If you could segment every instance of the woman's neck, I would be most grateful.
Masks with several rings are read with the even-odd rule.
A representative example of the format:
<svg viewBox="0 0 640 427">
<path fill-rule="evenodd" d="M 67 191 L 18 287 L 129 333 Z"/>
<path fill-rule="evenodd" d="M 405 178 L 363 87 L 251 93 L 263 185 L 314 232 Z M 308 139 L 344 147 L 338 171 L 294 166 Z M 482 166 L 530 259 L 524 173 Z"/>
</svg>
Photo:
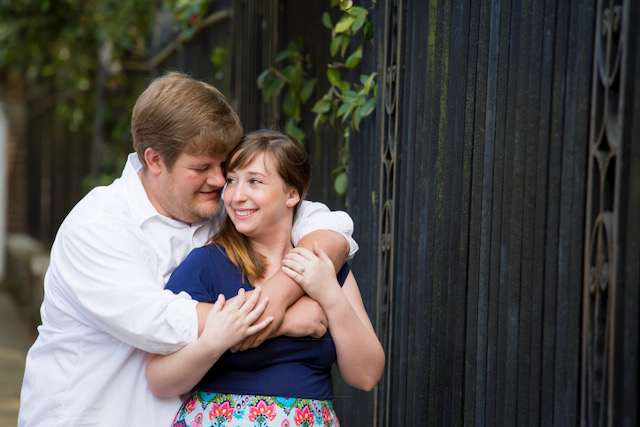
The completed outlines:
<svg viewBox="0 0 640 427">
<path fill-rule="evenodd" d="M 265 257 L 267 261 L 267 266 L 264 277 L 258 284 L 268 279 L 279 271 L 280 272 L 282 260 L 287 252 L 293 248 L 293 245 L 291 241 L 291 228 L 285 234 L 284 230 L 280 236 L 271 236 L 268 240 L 264 239 L 250 239 L 250 243 L 253 249 L 259 254 Z"/>
</svg>

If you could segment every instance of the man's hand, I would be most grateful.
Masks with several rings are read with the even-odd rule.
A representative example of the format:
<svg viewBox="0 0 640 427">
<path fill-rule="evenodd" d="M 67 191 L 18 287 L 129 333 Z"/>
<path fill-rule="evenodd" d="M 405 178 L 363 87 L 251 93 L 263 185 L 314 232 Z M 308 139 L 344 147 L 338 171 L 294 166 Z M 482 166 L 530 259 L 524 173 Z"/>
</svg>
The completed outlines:
<svg viewBox="0 0 640 427">
<path fill-rule="evenodd" d="M 325 313 L 318 302 L 305 295 L 288 308 L 285 314 L 284 320 L 276 333 L 276 336 L 301 337 L 310 336 L 314 338 L 321 338 L 326 334 L 328 326 L 328 321 Z"/>
<path fill-rule="evenodd" d="M 280 271 L 261 285 L 263 297 L 269 298 L 269 303 L 261 317 L 256 323 L 263 321 L 266 317 L 273 317 L 271 323 L 263 330 L 259 333 L 247 338 L 241 343 L 231 348 L 231 351 L 242 351 L 259 346 L 263 342 L 268 338 L 274 337 L 279 335 L 277 332 L 283 322 L 287 308 L 302 296 L 303 292 L 299 285 Z"/>
<path fill-rule="evenodd" d="M 294 280 L 287 276 L 284 272 L 280 271 L 262 284 L 262 295 L 269 298 L 269 304 L 258 322 L 262 321 L 269 316 L 273 317 L 271 324 L 256 336 L 248 338 L 240 345 L 231 350 L 244 350 L 257 347 L 268 338 L 279 336 L 278 332 L 285 318 L 285 311 L 305 293 Z M 318 242 L 319 246 L 323 249 L 334 265 L 336 272 L 341 269 L 349 253 L 349 245 L 346 239 L 338 233 L 328 230 L 319 230 L 308 234 L 298 243 L 298 247 L 303 247 L 313 251 L 314 242 Z M 294 322 L 304 322 L 305 313 L 301 313 L 297 317 L 301 317 Z"/>
</svg>

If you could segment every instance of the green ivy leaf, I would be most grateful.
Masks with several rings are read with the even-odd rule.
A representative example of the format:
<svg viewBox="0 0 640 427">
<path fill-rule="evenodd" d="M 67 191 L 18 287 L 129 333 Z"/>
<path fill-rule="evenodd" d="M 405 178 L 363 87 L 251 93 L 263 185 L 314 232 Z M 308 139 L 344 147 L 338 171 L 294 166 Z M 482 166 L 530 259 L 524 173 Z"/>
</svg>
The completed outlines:
<svg viewBox="0 0 640 427">
<path fill-rule="evenodd" d="M 299 142 L 304 147 L 305 134 L 303 130 L 295 124 L 295 120 L 289 119 L 285 124 L 285 132 L 291 136 Z"/>
<path fill-rule="evenodd" d="M 357 132 L 358 130 L 359 132 L 359 126 L 362 118 L 361 109 L 363 107 L 358 107 L 354 112 L 352 119 L 353 121 L 354 126 Z"/>
<path fill-rule="evenodd" d="M 346 172 L 343 172 L 336 176 L 336 177 L 334 181 L 334 188 L 338 194 L 342 196 L 342 195 L 346 194 L 348 181 Z"/>
<path fill-rule="evenodd" d="M 355 52 L 354 52 L 347 58 L 346 63 L 347 68 L 353 68 L 358 65 L 360 61 L 362 58 L 362 46 L 359 46 L 356 50 Z"/>
<path fill-rule="evenodd" d="M 360 113 L 362 117 L 365 117 L 369 115 L 374 111 L 376 104 L 376 98 L 370 98 L 364 103 L 360 109 Z"/>
<path fill-rule="evenodd" d="M 356 18 L 351 28 L 352 32 L 356 32 L 360 30 L 363 26 L 366 21 L 366 14 L 362 14 Z"/>
<path fill-rule="evenodd" d="M 308 80 L 307 80 L 304 85 L 300 93 L 300 97 L 303 104 L 304 103 L 309 99 L 313 92 L 314 91 L 317 80 L 316 78 L 312 78 Z"/>
<path fill-rule="evenodd" d="M 303 76 L 303 68 L 301 62 L 296 62 L 292 67 L 290 78 L 290 83 L 292 88 L 295 92 L 299 92 L 304 84 L 305 80 Z"/>
<path fill-rule="evenodd" d="M 341 42 L 340 51 L 341 57 L 344 57 L 347 50 L 350 44 L 351 40 L 351 39 L 349 36 L 345 35 L 342 38 Z"/>
<path fill-rule="evenodd" d="M 344 120 L 351 114 L 351 112 L 355 106 L 355 104 L 351 103 L 344 103 L 339 108 L 337 113 L 338 117 L 342 117 L 344 122 Z"/>
<path fill-rule="evenodd" d="M 284 97 L 282 107 L 285 114 L 289 117 L 291 117 L 295 115 L 296 107 L 296 102 L 292 91 L 288 90 Z"/>
<path fill-rule="evenodd" d="M 259 89 L 263 89 L 265 80 L 270 73 L 271 70 L 269 69 L 265 69 L 267 70 L 262 71 L 258 77 L 257 80 L 257 85 Z"/>
<path fill-rule="evenodd" d="M 314 121 L 314 125 L 313 126 L 315 131 L 319 130 L 320 126 L 325 123 L 326 119 L 325 115 L 323 114 L 317 114 Z"/>
<path fill-rule="evenodd" d="M 293 65 L 289 65 L 289 66 L 284 67 L 281 72 L 283 76 L 287 79 L 288 82 L 292 82 L 291 81 L 293 77 L 294 70 L 294 66 Z"/>
<path fill-rule="evenodd" d="M 351 8 L 353 4 L 353 1 L 351 0 L 340 0 L 340 6 L 345 10 L 347 10 Z"/>
<path fill-rule="evenodd" d="M 279 77 L 275 77 L 268 81 L 265 85 L 263 92 L 263 96 L 266 101 L 270 100 L 280 89 L 283 84 L 283 82 Z"/>
<path fill-rule="evenodd" d="M 364 27 L 363 34 L 363 42 L 367 41 L 372 40 L 373 36 L 373 29 L 374 29 L 373 25 L 373 21 L 367 21 L 367 22 Z"/>
<path fill-rule="evenodd" d="M 322 22 L 325 27 L 331 30 L 333 29 L 333 25 L 329 14 L 326 12 L 324 12 L 322 18 Z"/>
<path fill-rule="evenodd" d="M 290 42 L 286 49 L 280 52 L 276 58 L 276 62 L 277 62 L 296 56 L 299 52 L 299 50 L 297 46 L 294 42 Z"/>
<path fill-rule="evenodd" d="M 377 75 L 377 72 L 373 72 L 370 76 L 365 75 L 361 75 L 361 79 L 360 80 L 364 87 L 365 93 L 368 93 L 372 86 L 374 80 Z"/>
<path fill-rule="evenodd" d="M 327 73 L 327 77 L 330 83 L 335 86 L 340 86 L 341 81 L 339 71 L 335 68 L 328 68 Z"/>
<path fill-rule="evenodd" d="M 356 92 L 352 90 L 347 90 L 343 92 L 343 95 L 345 102 L 350 103 L 355 103 L 359 95 L 358 92 Z"/>
<path fill-rule="evenodd" d="M 358 6 L 351 8 L 347 13 L 357 18 L 361 17 L 365 17 L 369 13 L 367 9 L 359 6 Z"/>
<path fill-rule="evenodd" d="M 350 29 L 350 28 L 355 20 L 354 16 L 350 16 L 346 15 L 348 16 L 344 16 L 339 20 L 334 29 L 335 33 L 342 33 Z"/>
<path fill-rule="evenodd" d="M 331 56 L 335 56 L 340 48 L 342 43 L 342 41 L 345 36 L 343 35 L 336 35 L 332 40 L 330 46 L 330 50 Z"/>
<path fill-rule="evenodd" d="M 312 109 L 312 111 L 319 114 L 323 114 L 328 112 L 331 108 L 332 104 L 330 99 L 322 98 L 316 102 Z"/>
</svg>

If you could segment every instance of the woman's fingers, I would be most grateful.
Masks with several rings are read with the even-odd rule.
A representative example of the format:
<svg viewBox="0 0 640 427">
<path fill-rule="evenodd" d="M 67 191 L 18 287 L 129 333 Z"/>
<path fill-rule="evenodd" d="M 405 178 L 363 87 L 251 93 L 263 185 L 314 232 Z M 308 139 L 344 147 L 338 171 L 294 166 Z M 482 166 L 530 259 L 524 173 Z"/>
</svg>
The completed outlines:
<svg viewBox="0 0 640 427">
<path fill-rule="evenodd" d="M 313 248 L 314 250 L 314 254 L 315 254 L 323 261 L 328 262 L 332 262 L 330 258 L 328 256 L 320 246 L 318 242 L 314 242 Z"/>
<path fill-rule="evenodd" d="M 265 319 L 257 324 L 250 326 L 247 330 L 247 336 L 251 336 L 260 332 L 266 328 L 273 320 L 273 316 L 270 316 Z"/>
<path fill-rule="evenodd" d="M 212 310 L 213 311 L 219 312 L 224 307 L 225 303 L 225 298 L 223 294 L 219 294 L 217 299 L 214 304 Z"/>
<path fill-rule="evenodd" d="M 288 276 L 300 284 L 304 279 L 304 277 L 299 273 L 300 272 L 293 269 L 293 268 L 286 264 L 284 264 L 282 268 L 282 271 Z"/>
</svg>

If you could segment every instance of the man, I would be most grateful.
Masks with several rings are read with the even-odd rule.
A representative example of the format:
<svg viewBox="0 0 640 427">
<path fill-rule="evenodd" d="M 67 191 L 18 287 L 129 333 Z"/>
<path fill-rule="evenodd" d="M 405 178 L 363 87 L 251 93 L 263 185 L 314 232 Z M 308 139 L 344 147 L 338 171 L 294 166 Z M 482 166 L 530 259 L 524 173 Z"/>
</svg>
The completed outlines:
<svg viewBox="0 0 640 427">
<path fill-rule="evenodd" d="M 109 186 L 94 189 L 73 209 L 60 227 L 51 251 L 51 262 L 45 278 L 45 295 L 41 310 L 42 321 L 37 339 L 27 356 L 18 425 L 23 427 L 40 426 L 151 426 L 168 425 L 180 405 L 179 398 L 157 399 L 149 391 L 145 376 L 146 352 L 170 353 L 195 340 L 211 306 L 207 304 L 198 304 L 185 294 L 176 295 L 163 289 L 171 273 L 193 248 L 203 245 L 220 224 L 220 195 L 225 182 L 221 168 L 229 151 L 240 139 L 243 130 L 237 116 L 220 93 L 211 86 L 179 73 L 170 73 L 153 81 L 137 101 L 132 114 L 132 133 L 136 154 L 130 155 L 121 177 Z M 345 213 L 328 211 L 324 205 L 306 203 L 297 217 L 292 238 L 295 244 L 311 247 L 313 241 L 320 241 L 338 266 L 358 248 L 351 238 L 352 222 Z M 274 321 L 260 336 L 244 344 L 243 348 L 257 345 L 280 326 L 290 305 L 292 313 L 306 311 L 307 307 L 294 303 L 304 292 L 281 272 L 263 286 L 262 295 L 270 297 L 265 316 L 274 316 Z"/>
</svg>

